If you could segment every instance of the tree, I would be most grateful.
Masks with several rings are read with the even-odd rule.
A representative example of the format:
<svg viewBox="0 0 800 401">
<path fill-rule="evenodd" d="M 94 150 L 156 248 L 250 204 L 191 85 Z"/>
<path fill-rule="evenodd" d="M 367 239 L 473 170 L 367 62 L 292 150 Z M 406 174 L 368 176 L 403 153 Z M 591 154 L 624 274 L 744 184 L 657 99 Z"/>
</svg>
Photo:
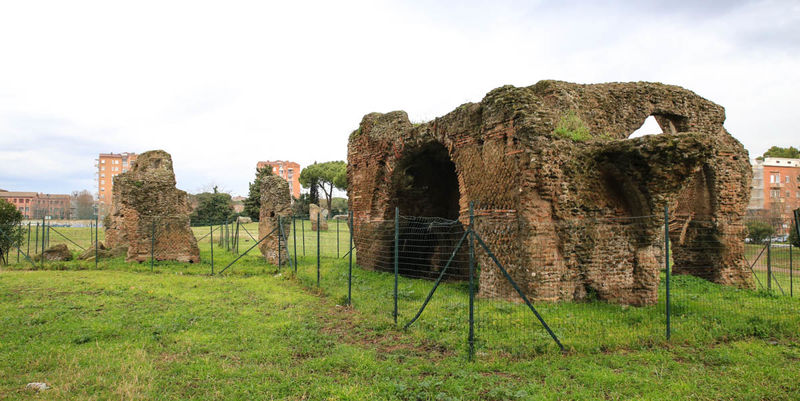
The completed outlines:
<svg viewBox="0 0 800 401">
<path fill-rule="evenodd" d="M 776 146 L 773 146 L 767 150 L 763 155 L 764 158 L 769 157 L 792 158 L 800 158 L 800 150 L 797 149 L 791 146 L 789 148 L 785 148 Z"/>
<path fill-rule="evenodd" d="M 797 224 L 797 221 L 793 219 L 791 223 L 789 239 L 789 242 L 796 247 L 800 247 L 800 233 L 797 232 L 800 228 Z M 800 212 L 795 211 L 795 216 L 800 216 Z"/>
<path fill-rule="evenodd" d="M 87 219 L 92 219 L 94 216 L 94 199 L 91 193 L 87 190 L 83 190 L 81 191 L 76 191 L 72 192 L 72 200 L 75 206 L 75 218 L 84 220 Z"/>
<path fill-rule="evenodd" d="M 12 247 L 20 246 L 23 238 L 23 233 L 21 225 L 23 217 L 22 213 L 12 204 L 4 199 L 0 199 L 0 261 L 7 263 L 6 255 Z"/>
<path fill-rule="evenodd" d="M 748 232 L 747 238 L 749 239 L 751 243 L 761 244 L 775 233 L 773 226 L 766 222 L 762 221 L 748 221 L 746 225 Z"/>
<path fill-rule="evenodd" d="M 346 177 L 346 163 L 343 161 L 329 161 L 331 162 L 315 163 L 304 168 L 300 174 L 299 181 L 303 187 L 312 188 L 315 186 L 321 190 L 325 196 L 327 203 L 327 210 L 331 210 L 332 195 L 334 188 L 345 190 L 347 186 Z"/>
<path fill-rule="evenodd" d="M 195 195 L 197 202 L 197 206 L 190 216 L 192 226 L 201 226 L 221 223 L 229 220 L 233 214 L 233 205 L 231 195 L 227 193 L 219 192 L 215 185 L 212 192 L 206 192 Z"/>
<path fill-rule="evenodd" d="M 244 205 L 244 209 L 243 213 L 254 221 L 258 221 L 260 212 L 260 199 L 261 179 L 272 174 L 272 169 L 268 166 L 266 167 L 256 169 L 256 175 L 254 181 L 249 184 L 249 190 L 248 197 L 243 201 Z"/>
<path fill-rule="evenodd" d="M 309 204 L 314 204 L 319 205 L 319 193 L 318 186 L 316 181 L 313 181 L 310 186 L 310 190 L 307 199 Z"/>
</svg>

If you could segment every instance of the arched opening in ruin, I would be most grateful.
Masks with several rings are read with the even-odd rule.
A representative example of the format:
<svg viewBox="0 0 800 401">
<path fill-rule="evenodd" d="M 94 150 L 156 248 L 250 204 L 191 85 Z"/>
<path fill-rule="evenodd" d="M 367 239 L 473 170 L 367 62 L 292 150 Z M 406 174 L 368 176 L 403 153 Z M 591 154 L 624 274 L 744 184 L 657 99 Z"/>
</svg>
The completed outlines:
<svg viewBox="0 0 800 401">
<path fill-rule="evenodd" d="M 666 113 L 653 113 L 645 119 L 640 127 L 628 135 L 628 138 L 635 138 L 650 135 L 656 135 L 664 133 L 676 134 L 676 133 L 688 131 L 689 126 L 687 117 Z"/>
<path fill-rule="evenodd" d="M 392 179 L 396 204 L 403 215 L 426 217 L 440 217 L 445 219 L 456 220 L 459 216 L 459 188 L 455 165 L 450 158 L 448 151 L 442 144 L 433 142 L 407 151 L 397 163 Z"/>
<path fill-rule="evenodd" d="M 687 274 L 703 278 L 707 280 L 717 282 L 719 278 L 724 250 L 723 238 L 719 236 L 714 217 L 714 206 L 712 202 L 714 198 L 713 174 L 710 166 L 706 165 L 692 176 L 686 186 L 679 194 L 670 218 L 670 239 L 673 251 L 673 274 Z"/>
<path fill-rule="evenodd" d="M 661 128 L 653 116 L 651 115 L 643 122 L 642 126 L 629 135 L 629 138 L 636 138 L 651 135 L 655 135 L 663 133 Z"/>
<path fill-rule="evenodd" d="M 458 220 L 460 212 L 459 208 L 460 194 L 456 167 L 444 145 L 436 142 L 431 142 L 406 150 L 398 160 L 391 177 L 393 204 L 398 207 L 402 217 L 399 222 L 398 270 L 400 274 L 411 277 L 434 278 L 441 272 L 464 232 L 464 228 Z M 446 279 L 460 279 L 468 274 L 466 245 L 457 254 L 447 271 Z M 394 253 L 394 242 L 391 249 Z"/>
</svg>

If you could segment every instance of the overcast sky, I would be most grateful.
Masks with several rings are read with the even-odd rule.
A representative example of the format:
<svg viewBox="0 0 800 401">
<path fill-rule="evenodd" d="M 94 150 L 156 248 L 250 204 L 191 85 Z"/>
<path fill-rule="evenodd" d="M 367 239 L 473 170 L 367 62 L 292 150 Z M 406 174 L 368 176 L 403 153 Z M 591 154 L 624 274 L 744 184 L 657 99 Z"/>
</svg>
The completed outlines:
<svg viewBox="0 0 800 401">
<path fill-rule="evenodd" d="M 727 108 L 727 128 L 755 157 L 772 145 L 800 146 L 800 132 L 795 128 L 800 108 L 800 1 L 591 1 L 589 6 L 577 1 L 474 1 L 434 2 L 260 1 L 24 1 L 4 1 L 0 6 L 0 189 L 59 193 L 87 188 L 96 193 L 94 160 L 98 153 L 163 149 L 172 154 L 179 187 L 192 193 L 216 185 L 235 194 L 245 194 L 258 160 L 294 160 L 304 166 L 314 161 L 346 160 L 347 137 L 366 113 L 405 109 L 413 121 L 428 120 L 448 112 L 464 102 L 479 102 L 487 91 L 502 85 L 528 86 L 544 78 L 586 83 L 617 81 L 655 81 L 683 86 Z"/>
</svg>

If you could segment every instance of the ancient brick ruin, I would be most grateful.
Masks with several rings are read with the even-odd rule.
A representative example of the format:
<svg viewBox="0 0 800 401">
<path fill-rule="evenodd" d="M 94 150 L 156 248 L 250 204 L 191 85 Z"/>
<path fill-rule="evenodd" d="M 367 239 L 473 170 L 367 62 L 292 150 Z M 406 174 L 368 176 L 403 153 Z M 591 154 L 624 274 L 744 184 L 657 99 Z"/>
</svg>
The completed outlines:
<svg viewBox="0 0 800 401">
<path fill-rule="evenodd" d="M 266 237 L 258 246 L 268 263 L 278 265 L 279 261 L 286 262 L 286 249 L 279 248 L 279 242 L 280 230 L 274 230 L 278 227 L 279 217 L 283 230 L 283 234 L 289 238 L 291 226 L 291 197 L 288 182 L 277 175 L 270 175 L 261 179 L 260 196 L 259 231 L 259 239 Z M 281 242 L 281 248 L 285 245 Z M 279 252 L 283 255 L 281 258 Z"/>
<path fill-rule="evenodd" d="M 369 269 L 379 267 L 375 255 L 392 254 L 391 238 L 378 238 L 393 218 L 395 205 L 408 216 L 435 216 L 468 222 L 469 202 L 475 203 L 476 229 L 528 296 L 541 300 L 581 300 L 593 294 L 607 301 L 637 305 L 654 304 L 663 263 L 663 218 L 666 205 L 673 212 L 669 223 L 675 273 L 693 274 L 718 283 L 746 287 L 753 286 L 744 257 L 743 240 L 746 234 L 742 220 L 748 200 L 751 170 L 745 148 L 724 129 L 725 109 L 683 88 L 655 83 L 618 83 L 583 85 L 544 80 L 533 86 L 521 88 L 506 86 L 491 91 L 480 103 L 466 103 L 446 115 L 426 123 L 412 124 L 404 111 L 367 114 L 349 140 L 348 157 L 349 203 L 354 215 L 354 237 L 358 264 Z M 483 252 L 479 252 L 481 297 L 513 297 L 515 293 Z M 664 134 L 627 139 L 650 116 L 654 116 Z M 569 120 L 588 129 L 587 135 L 569 130 Z"/>
<path fill-rule="evenodd" d="M 311 227 L 312 231 L 317 231 L 319 227 L 321 231 L 328 231 L 328 219 L 329 211 L 325 208 L 323 208 L 315 204 L 309 204 L 309 218 L 311 223 Z"/>
<path fill-rule="evenodd" d="M 150 259 L 151 253 L 156 260 L 172 260 L 182 262 L 198 262 L 200 258 L 196 240 L 191 230 L 189 217 L 191 210 L 187 193 L 177 189 L 171 156 L 162 150 L 143 152 L 129 171 L 118 174 L 114 179 L 113 203 L 108 225 L 106 229 L 106 246 L 110 248 L 127 247 L 126 261 L 145 261 Z"/>
</svg>

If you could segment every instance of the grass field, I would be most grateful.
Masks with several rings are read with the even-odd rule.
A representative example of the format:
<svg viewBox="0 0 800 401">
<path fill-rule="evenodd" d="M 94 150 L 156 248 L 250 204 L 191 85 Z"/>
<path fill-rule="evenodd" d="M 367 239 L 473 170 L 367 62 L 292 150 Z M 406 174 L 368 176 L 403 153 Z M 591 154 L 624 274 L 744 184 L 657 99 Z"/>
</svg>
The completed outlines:
<svg viewBox="0 0 800 401">
<path fill-rule="evenodd" d="M 53 399 L 384 399 L 414 400 L 461 399 L 655 399 L 680 398 L 711 399 L 795 399 L 800 392 L 800 300 L 764 292 L 737 290 L 685 276 L 673 276 L 672 340 L 665 340 L 664 288 L 658 305 L 636 308 L 600 303 L 534 303 L 568 350 L 562 354 L 523 303 L 480 299 L 476 303 L 476 359 L 467 363 L 467 287 L 462 283 L 444 283 L 418 321 L 407 330 L 400 328 L 415 314 L 433 284 L 428 280 L 399 279 L 398 328 L 392 321 L 394 275 L 355 268 L 353 275 L 353 307 L 342 306 L 347 300 L 347 259 L 336 258 L 335 232 L 321 233 L 320 286 L 316 280 L 316 232 L 308 231 L 306 257 L 298 252 L 298 272 L 267 265 L 255 250 L 220 276 L 210 276 L 210 236 L 200 241 L 202 264 L 157 263 L 129 264 L 120 259 L 101 260 L 96 271 L 93 262 L 50 262 L 40 271 L 25 263 L 3 266 L 0 279 L 0 399 L 30 398 L 24 384 L 42 380 L 54 387 L 36 398 Z M 237 255 L 214 244 L 216 267 L 234 259 Z M 339 256 L 346 254 L 346 235 L 340 238 Z M 255 241 L 241 238 L 240 251 Z M 194 229 L 199 238 L 209 231 Z M 256 236 L 255 223 L 246 228 Z"/>
</svg>

